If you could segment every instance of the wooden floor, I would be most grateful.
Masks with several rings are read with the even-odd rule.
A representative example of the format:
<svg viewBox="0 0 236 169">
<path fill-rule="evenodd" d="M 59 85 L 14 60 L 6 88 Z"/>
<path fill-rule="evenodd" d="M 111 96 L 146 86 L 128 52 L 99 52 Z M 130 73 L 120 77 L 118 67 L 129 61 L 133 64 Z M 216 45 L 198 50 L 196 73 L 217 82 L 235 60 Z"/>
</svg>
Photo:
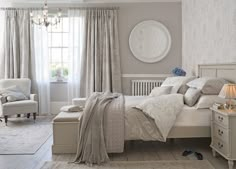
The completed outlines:
<svg viewBox="0 0 236 169">
<path fill-rule="evenodd" d="M 209 147 L 210 139 L 201 139 L 175 139 L 174 141 L 168 140 L 167 143 L 155 142 L 145 142 L 141 141 L 127 142 L 125 145 L 125 152 L 121 154 L 110 154 L 110 159 L 116 161 L 137 161 L 160 160 L 196 160 L 196 158 L 193 154 L 187 157 L 184 157 L 180 154 L 186 149 L 191 149 L 198 152 L 202 153 L 205 159 L 206 159 L 217 169 L 228 169 L 227 161 L 219 156 L 215 158 L 212 155 L 211 150 Z M 74 157 L 74 154 L 70 154 L 52 155 L 51 151 L 51 147 L 53 140 L 51 136 L 44 145 L 33 155 L 0 155 L 0 169 L 40 169 L 42 165 L 43 165 L 45 161 L 72 161 Z"/>
</svg>

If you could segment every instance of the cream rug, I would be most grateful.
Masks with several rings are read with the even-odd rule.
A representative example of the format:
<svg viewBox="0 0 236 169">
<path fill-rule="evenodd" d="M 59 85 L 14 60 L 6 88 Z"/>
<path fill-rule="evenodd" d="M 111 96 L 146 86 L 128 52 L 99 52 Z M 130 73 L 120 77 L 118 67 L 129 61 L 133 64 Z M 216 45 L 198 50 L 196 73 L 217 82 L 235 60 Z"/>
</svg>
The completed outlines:
<svg viewBox="0 0 236 169">
<path fill-rule="evenodd" d="M 99 166 L 93 165 L 95 166 L 90 167 L 85 165 L 79 164 L 69 164 L 66 162 L 46 162 L 41 169 L 92 169 L 90 168 L 99 169 L 214 169 L 214 168 L 208 161 L 204 160 L 200 161 L 196 160 L 186 160 L 184 161 L 177 160 L 173 161 L 153 161 L 133 162 L 110 162 L 106 164 Z"/>
<path fill-rule="evenodd" d="M 34 154 L 47 140 L 52 134 L 52 125 L 47 121 L 51 121 L 52 117 L 37 117 L 35 124 L 34 121 L 31 115 L 31 119 L 23 118 L 10 118 L 7 126 L 6 127 L 4 122 L 0 123 L 0 154 L 30 154 Z"/>
</svg>

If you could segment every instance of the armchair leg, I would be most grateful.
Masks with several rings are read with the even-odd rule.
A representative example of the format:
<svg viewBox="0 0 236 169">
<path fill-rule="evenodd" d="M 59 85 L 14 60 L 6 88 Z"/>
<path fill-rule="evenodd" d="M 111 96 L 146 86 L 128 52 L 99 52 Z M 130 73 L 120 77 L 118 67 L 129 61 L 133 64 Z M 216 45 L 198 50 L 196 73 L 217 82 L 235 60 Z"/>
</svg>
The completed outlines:
<svg viewBox="0 0 236 169">
<path fill-rule="evenodd" d="M 33 113 L 33 118 L 35 122 L 36 119 L 36 113 Z"/>
<path fill-rule="evenodd" d="M 27 113 L 27 118 L 30 118 L 30 113 Z"/>
<path fill-rule="evenodd" d="M 7 126 L 8 118 L 8 116 L 4 116 L 6 126 Z"/>
</svg>

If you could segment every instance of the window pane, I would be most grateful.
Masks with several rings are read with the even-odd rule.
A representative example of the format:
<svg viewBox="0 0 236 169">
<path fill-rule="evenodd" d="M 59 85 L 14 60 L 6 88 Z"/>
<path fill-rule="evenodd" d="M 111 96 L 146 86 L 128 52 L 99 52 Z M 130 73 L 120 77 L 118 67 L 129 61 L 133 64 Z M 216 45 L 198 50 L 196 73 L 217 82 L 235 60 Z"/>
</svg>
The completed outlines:
<svg viewBox="0 0 236 169">
<path fill-rule="evenodd" d="M 68 47 L 69 43 L 68 45 L 69 36 L 68 33 L 63 33 L 63 47 Z"/>
<path fill-rule="evenodd" d="M 69 62 L 69 57 L 68 48 L 63 48 L 63 62 Z"/>
<path fill-rule="evenodd" d="M 63 63 L 63 75 L 66 79 L 68 76 L 68 63 Z"/>
<path fill-rule="evenodd" d="M 63 32 L 69 32 L 69 24 L 68 19 L 69 18 L 65 17 L 63 19 Z"/>
<path fill-rule="evenodd" d="M 51 77 L 53 77 L 53 78 L 57 76 L 59 74 L 60 74 L 62 66 L 61 63 L 51 63 Z"/>
<path fill-rule="evenodd" d="M 62 62 L 61 49 L 62 48 L 52 48 L 51 51 L 52 51 L 51 54 L 51 62 Z"/>
<path fill-rule="evenodd" d="M 62 45 L 62 34 L 60 33 L 52 33 L 52 47 L 61 47 Z"/>
</svg>

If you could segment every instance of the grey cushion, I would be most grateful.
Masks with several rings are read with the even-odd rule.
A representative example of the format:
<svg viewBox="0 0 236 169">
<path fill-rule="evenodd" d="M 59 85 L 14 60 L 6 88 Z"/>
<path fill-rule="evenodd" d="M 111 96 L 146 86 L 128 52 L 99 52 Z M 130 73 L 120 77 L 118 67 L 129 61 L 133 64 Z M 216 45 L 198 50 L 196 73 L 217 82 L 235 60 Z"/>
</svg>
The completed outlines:
<svg viewBox="0 0 236 169">
<path fill-rule="evenodd" d="M 19 87 L 19 88 L 24 94 L 25 95 L 28 97 L 30 96 L 31 84 L 31 80 L 27 78 L 23 78 L 19 79 L 1 79 L 0 82 L 0 89 L 7 88 L 10 86 L 15 86 Z"/>
<path fill-rule="evenodd" d="M 194 88 L 189 88 L 185 94 L 184 96 L 184 100 L 185 104 L 191 107 L 195 105 L 201 95 L 201 90 Z"/>
<path fill-rule="evenodd" d="M 15 86 L 11 86 L 7 88 L 5 88 L 0 90 L 0 95 L 1 95 L 6 98 L 7 102 L 11 102 L 15 101 L 24 100 L 28 99 L 21 90 L 18 86 L 14 85 Z"/>
<path fill-rule="evenodd" d="M 218 95 L 222 88 L 224 84 L 228 83 L 227 81 L 221 78 L 204 77 L 200 77 L 202 78 L 198 78 L 187 83 L 188 86 L 192 88 L 196 88 L 200 90 L 203 94 L 214 95 Z"/>
<path fill-rule="evenodd" d="M 169 94 L 171 93 L 172 87 L 173 86 L 160 86 L 162 87 L 157 87 L 153 88 L 149 96 L 154 96 L 152 97 L 159 96 Z"/>
</svg>

